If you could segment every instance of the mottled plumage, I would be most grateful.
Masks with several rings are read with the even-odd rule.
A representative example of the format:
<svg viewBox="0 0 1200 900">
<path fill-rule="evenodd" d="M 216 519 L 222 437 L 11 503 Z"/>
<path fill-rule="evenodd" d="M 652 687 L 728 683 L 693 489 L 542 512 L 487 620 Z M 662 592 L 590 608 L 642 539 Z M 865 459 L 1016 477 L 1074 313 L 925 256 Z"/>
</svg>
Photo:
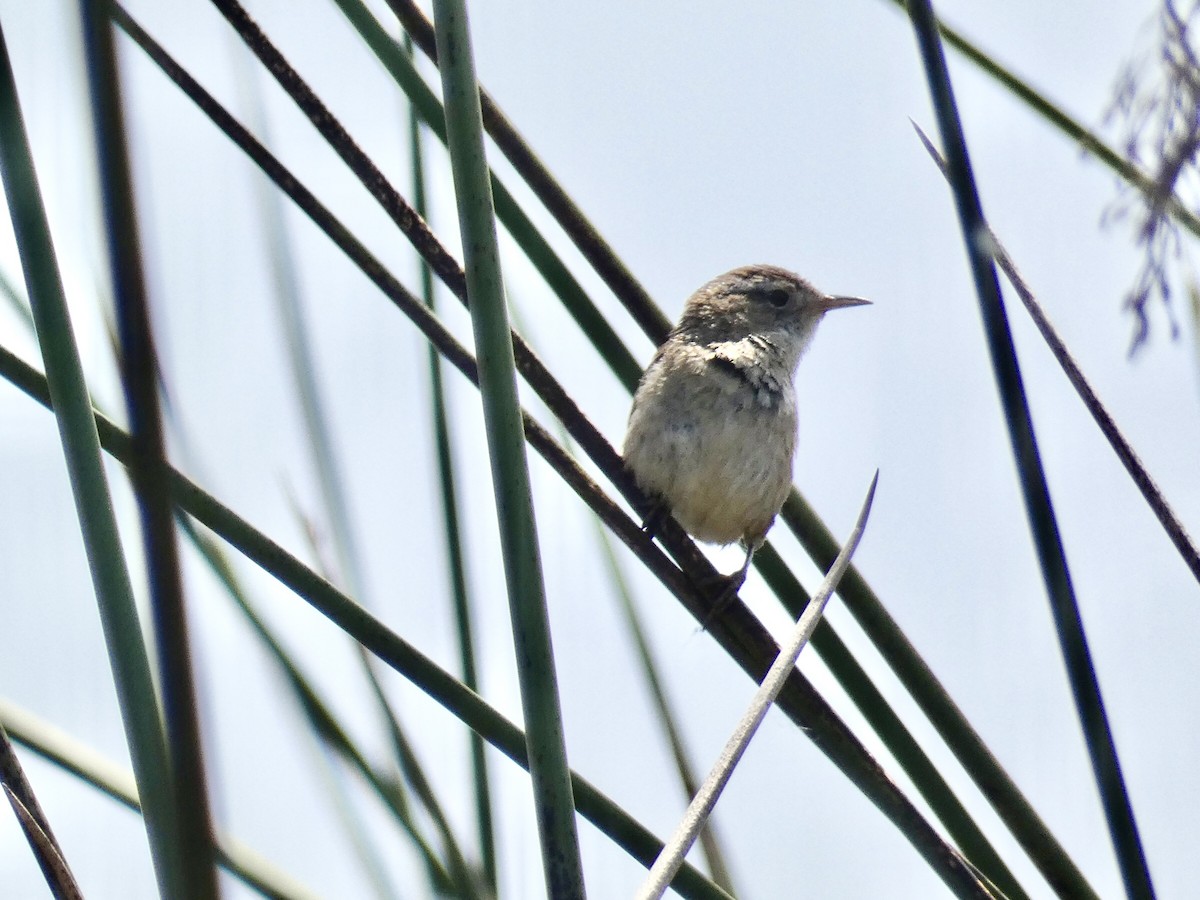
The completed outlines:
<svg viewBox="0 0 1200 900">
<path fill-rule="evenodd" d="M 758 265 L 736 269 L 710 281 L 690 297 L 679 321 L 646 369 L 635 395 L 624 446 L 625 464 L 645 493 L 663 502 L 684 529 L 701 541 L 724 544 L 740 541 L 747 550 L 746 563 L 733 580 L 740 585 L 754 550 L 760 545 L 789 492 L 797 431 L 797 412 L 793 379 L 799 361 L 826 310 L 868 303 L 858 298 L 831 297 L 818 291 L 798 275 L 774 266 Z"/>
</svg>

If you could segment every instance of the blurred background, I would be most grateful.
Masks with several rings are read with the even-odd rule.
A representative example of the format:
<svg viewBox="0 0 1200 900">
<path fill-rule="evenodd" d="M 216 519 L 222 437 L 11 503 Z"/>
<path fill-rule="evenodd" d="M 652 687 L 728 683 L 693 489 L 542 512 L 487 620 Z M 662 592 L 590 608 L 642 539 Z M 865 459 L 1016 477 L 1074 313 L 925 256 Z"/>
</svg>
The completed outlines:
<svg viewBox="0 0 1200 900">
<path fill-rule="evenodd" d="M 826 291 L 871 297 L 873 307 L 829 318 L 801 366 L 797 486 L 840 538 L 848 533 L 875 468 L 880 490 L 856 565 L 1102 897 L 1122 890 L 1031 542 L 951 196 L 911 126 L 937 134 L 910 23 L 892 3 L 563 3 L 526 0 L 471 5 L 479 80 L 672 319 L 698 285 L 733 266 L 766 261 L 797 270 Z M 283 340 L 260 173 L 127 38 L 118 37 L 147 283 L 177 433 L 172 456 L 193 478 L 302 559 L 333 553 Z M 960 56 L 947 53 L 986 214 L 1072 351 L 1185 524 L 1200 532 L 1198 358 L 1183 242 L 1170 305 L 1150 301 L 1147 339 L 1133 350 L 1138 321 L 1124 306 L 1145 261 L 1134 219 L 1114 217 L 1122 196 L 1116 177 Z M 1200 590 L 1016 301 L 1008 309 L 1071 571 L 1151 871 L 1162 898 L 1188 896 L 1196 835 Z M 430 421 L 427 344 L 415 329 L 286 198 L 282 213 L 363 567 L 362 600 L 400 634 L 452 672 L 458 669 Z M 357 779 L 319 749 L 272 663 L 208 568 L 183 551 L 215 814 L 220 825 L 323 897 L 426 896 L 420 859 Z M 126 766 L 129 758 L 53 416 L 0 381 L 0 694 Z M 668 835 L 686 806 L 631 646 L 590 512 L 535 455 L 530 460 L 571 765 L 659 835 Z M 748 897 L 926 898 L 946 890 L 905 839 L 784 717 L 770 714 L 714 816 L 739 894 Z M 105 323 L 110 296 L 76 3 L 0 0 L 0 15 L 88 377 L 98 404 L 124 409 Z M 127 0 L 128 12 L 281 158 L 411 290 L 419 287 L 416 255 L 208 2 Z M 938 14 L 1115 146 L 1123 146 L 1126 125 L 1106 115 L 1131 61 L 1154 82 L 1158 3 L 939 3 Z M 325 0 L 246 0 L 246 8 L 402 193 L 410 192 L 407 101 L 334 4 Z M 445 374 L 484 697 L 514 720 L 521 716 L 479 397 L 463 377 Z M 696 767 L 707 771 L 754 685 L 623 548 L 617 561 L 629 580 Z M 157 896 L 143 829 L 137 816 L 28 752 L 21 757 L 88 898 Z M 630 399 L 529 265 L 502 234 L 508 294 L 517 326 L 607 437 L 619 446 Z M 244 561 L 237 568 L 272 625 L 368 752 L 388 749 L 349 639 L 266 574 Z M 384 680 L 465 846 L 474 853 L 466 729 L 394 674 Z M 1035 897 L 1047 889 L 836 600 L 827 613 Z M 540 896 L 541 870 L 527 775 L 491 750 L 501 897 Z M 655 349 L 494 151 L 490 158 L 643 365 Z M 591 897 L 628 897 L 645 871 L 588 823 L 579 830 Z M 12 816 L 0 813 L 0 883 L 7 898 L 47 897 L 45 884 Z M 445 151 L 427 140 L 432 227 L 457 254 L 459 242 Z M 108 469 L 138 591 L 144 594 L 136 513 L 122 468 Z M 0 342 L 40 367 L 37 345 L 16 313 L 0 303 Z M 741 596 L 777 635 L 788 620 L 753 573 Z M 380 847 L 382 873 L 371 875 L 344 822 L 347 804 Z M 852 726 L 862 722 L 810 651 L 800 664 Z M 821 576 L 793 538 L 777 527 L 771 538 L 811 591 Z M 0 272 L 23 285 L 8 216 L 0 217 Z M 470 320 L 452 299 L 441 315 L 469 346 Z M 737 567 L 740 550 L 712 551 L 723 572 Z M 370 3 L 387 30 L 400 34 L 384 3 Z M 784 822 L 790 838 L 764 837 L 764 822 Z M 252 895 L 226 878 L 227 897 Z"/>
</svg>

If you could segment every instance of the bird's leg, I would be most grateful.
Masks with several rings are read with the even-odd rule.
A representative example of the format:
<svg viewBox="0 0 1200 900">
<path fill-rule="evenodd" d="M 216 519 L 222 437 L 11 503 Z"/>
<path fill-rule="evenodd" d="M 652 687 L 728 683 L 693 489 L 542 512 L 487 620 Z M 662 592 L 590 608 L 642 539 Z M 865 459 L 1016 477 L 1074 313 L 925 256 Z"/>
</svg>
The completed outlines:
<svg viewBox="0 0 1200 900">
<path fill-rule="evenodd" d="M 743 585 L 748 573 L 754 553 L 763 540 L 760 539 L 756 541 L 749 541 L 743 540 L 742 543 L 746 551 L 745 559 L 739 571 L 730 576 L 730 582 L 733 589 L 734 593 Z"/>
<path fill-rule="evenodd" d="M 738 571 L 730 575 L 717 575 L 712 581 L 717 591 L 713 604 L 702 625 L 702 630 L 707 630 L 709 624 L 715 619 L 722 615 L 737 597 L 738 592 L 744 583 L 755 551 L 763 541 L 763 537 L 755 539 L 748 539 L 744 538 L 741 542 L 746 551 L 744 562 Z"/>
</svg>

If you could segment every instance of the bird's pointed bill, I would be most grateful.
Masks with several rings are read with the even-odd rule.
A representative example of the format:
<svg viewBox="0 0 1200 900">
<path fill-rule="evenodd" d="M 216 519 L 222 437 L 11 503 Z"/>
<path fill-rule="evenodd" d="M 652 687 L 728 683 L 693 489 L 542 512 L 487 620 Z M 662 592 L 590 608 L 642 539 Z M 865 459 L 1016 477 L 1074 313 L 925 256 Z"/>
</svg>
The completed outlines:
<svg viewBox="0 0 1200 900">
<path fill-rule="evenodd" d="M 872 301 L 863 298 L 844 296 L 828 296 L 819 302 L 821 307 L 825 312 L 836 309 L 865 305 L 871 305 Z"/>
</svg>

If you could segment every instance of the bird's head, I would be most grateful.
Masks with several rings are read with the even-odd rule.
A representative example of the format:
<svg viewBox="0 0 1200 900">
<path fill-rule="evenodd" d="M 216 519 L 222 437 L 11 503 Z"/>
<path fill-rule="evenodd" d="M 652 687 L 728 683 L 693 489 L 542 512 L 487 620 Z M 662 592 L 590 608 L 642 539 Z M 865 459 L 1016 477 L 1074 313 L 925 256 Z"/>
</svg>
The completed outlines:
<svg viewBox="0 0 1200 900">
<path fill-rule="evenodd" d="M 798 354 L 810 341 L 820 320 L 830 310 L 869 304 L 864 298 L 825 295 L 797 274 L 772 265 L 752 265 L 738 268 L 717 277 L 700 288 L 688 300 L 675 333 L 697 342 L 737 341 L 757 334 L 774 341 L 785 341 L 795 346 Z"/>
</svg>

